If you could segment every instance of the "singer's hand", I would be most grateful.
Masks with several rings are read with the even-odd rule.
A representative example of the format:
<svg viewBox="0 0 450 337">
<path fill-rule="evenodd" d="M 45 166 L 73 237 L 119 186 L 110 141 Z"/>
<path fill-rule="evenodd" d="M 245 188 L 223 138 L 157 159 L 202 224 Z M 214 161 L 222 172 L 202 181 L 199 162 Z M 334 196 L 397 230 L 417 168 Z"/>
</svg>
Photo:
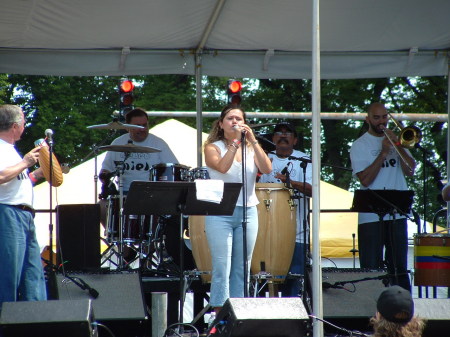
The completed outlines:
<svg viewBox="0 0 450 337">
<path fill-rule="evenodd" d="M 245 135 L 247 139 L 250 143 L 255 143 L 253 142 L 257 141 L 252 128 L 246 124 L 243 124 L 239 125 L 239 128 L 235 128 L 239 130 L 239 136 L 240 134 L 241 133 L 245 133 Z"/>
<path fill-rule="evenodd" d="M 38 162 L 39 157 L 39 153 L 40 149 L 39 147 L 33 149 L 24 156 L 23 161 L 27 166 L 28 167 L 30 167 L 34 165 Z"/>
</svg>

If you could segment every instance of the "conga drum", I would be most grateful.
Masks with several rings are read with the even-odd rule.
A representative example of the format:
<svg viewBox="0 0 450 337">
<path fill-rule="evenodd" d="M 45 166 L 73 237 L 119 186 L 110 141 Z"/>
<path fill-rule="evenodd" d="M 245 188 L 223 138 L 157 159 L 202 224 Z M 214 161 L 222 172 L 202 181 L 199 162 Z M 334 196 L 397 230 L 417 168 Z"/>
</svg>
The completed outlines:
<svg viewBox="0 0 450 337">
<path fill-rule="evenodd" d="M 296 217 L 297 207 L 292 200 L 290 190 L 286 189 L 283 184 L 258 183 L 256 186 L 256 192 L 259 201 L 258 210 L 258 219 L 259 223 L 258 234 L 251 263 L 251 274 L 257 274 L 263 271 L 270 273 L 273 277 L 273 281 L 280 283 L 284 282 L 290 266 L 295 246 L 296 232 Z M 202 272 L 210 272 L 212 268 L 211 255 L 206 237 L 204 216 L 189 216 L 189 235 L 191 243 L 193 256 L 198 270 Z M 203 274 L 201 277 L 204 283 L 211 282 L 211 274 Z"/>
<path fill-rule="evenodd" d="M 271 183 L 256 183 L 256 193 L 258 197 L 259 203 L 257 207 L 259 224 L 258 234 L 251 263 L 251 272 L 253 275 L 263 272 L 267 272 L 271 274 L 274 282 L 280 283 L 284 282 L 290 267 L 295 247 L 296 233 L 296 218 L 297 208 L 296 204 L 292 198 L 292 190 L 285 188 L 283 184 Z"/>
<path fill-rule="evenodd" d="M 450 234 L 416 234 L 414 237 L 414 286 L 441 286 L 450 287 Z"/>
<path fill-rule="evenodd" d="M 211 276 L 212 266 L 211 255 L 206 236 L 205 229 L 205 216 L 189 216 L 189 236 L 191 244 L 193 257 L 197 268 L 199 272 L 210 272 L 201 274 L 201 278 L 203 283 L 211 283 Z"/>
</svg>

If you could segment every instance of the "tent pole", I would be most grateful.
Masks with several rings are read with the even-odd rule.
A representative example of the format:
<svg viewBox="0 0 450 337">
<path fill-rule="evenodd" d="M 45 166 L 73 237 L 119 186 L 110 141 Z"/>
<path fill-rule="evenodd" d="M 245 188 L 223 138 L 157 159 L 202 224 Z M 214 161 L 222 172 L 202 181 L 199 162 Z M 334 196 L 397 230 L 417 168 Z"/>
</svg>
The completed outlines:
<svg viewBox="0 0 450 337">
<path fill-rule="evenodd" d="M 195 69 L 196 91 L 196 114 L 197 112 L 196 118 L 197 140 L 197 167 L 202 167 L 202 131 L 203 127 L 202 112 L 202 85 L 201 81 L 202 77 L 201 68 L 201 53 L 197 52 L 195 55 Z"/>
<path fill-rule="evenodd" d="M 448 61 L 447 76 L 447 112 L 448 116 L 447 127 L 447 161 L 446 166 L 447 164 L 446 176 L 447 180 L 447 184 L 449 183 L 450 169 L 450 134 L 449 130 L 450 122 L 450 60 Z M 450 207 L 450 201 L 448 201 L 447 204 L 447 227 L 450 227 L 449 219 L 450 213 L 449 209 Z"/>
<path fill-rule="evenodd" d="M 321 95 L 320 86 L 320 25 L 319 0 L 313 0 L 313 4 L 312 49 L 312 161 L 313 165 L 312 172 L 312 197 L 314 206 L 312 212 L 312 261 L 312 290 L 313 314 L 318 318 L 323 319 L 322 284 L 321 259 L 321 252 L 319 236 L 320 224 L 320 175 L 319 177 L 321 163 L 320 142 L 320 99 Z M 323 322 L 316 320 L 313 325 L 313 337 L 323 337 L 324 333 L 323 328 Z"/>
</svg>

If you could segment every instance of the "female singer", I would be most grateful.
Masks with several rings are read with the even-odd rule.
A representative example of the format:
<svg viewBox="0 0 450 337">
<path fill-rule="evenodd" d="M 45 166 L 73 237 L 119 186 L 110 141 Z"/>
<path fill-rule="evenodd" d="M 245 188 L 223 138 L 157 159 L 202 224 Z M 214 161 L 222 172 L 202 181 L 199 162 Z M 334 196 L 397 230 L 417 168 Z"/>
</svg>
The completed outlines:
<svg viewBox="0 0 450 337">
<path fill-rule="evenodd" d="M 271 161 L 258 143 L 252 130 L 246 123 L 246 118 L 244 110 L 236 105 L 227 105 L 222 111 L 219 119 L 214 122 L 210 133 L 204 147 L 205 161 L 211 179 L 217 179 L 226 182 L 243 182 L 242 171 L 242 146 L 246 146 L 246 174 L 245 181 L 247 189 L 246 207 L 247 239 L 247 259 L 249 267 L 257 235 L 258 225 L 257 205 L 258 201 L 255 190 L 256 176 L 259 168 L 261 173 L 270 173 L 272 169 Z M 205 230 L 212 257 L 212 274 L 210 304 L 217 313 L 229 297 L 244 297 L 244 283 L 243 230 L 242 224 L 243 220 L 243 207 L 244 197 L 241 189 L 233 215 L 229 216 L 205 216 Z M 240 143 L 244 132 L 245 134 L 245 144 Z"/>
</svg>

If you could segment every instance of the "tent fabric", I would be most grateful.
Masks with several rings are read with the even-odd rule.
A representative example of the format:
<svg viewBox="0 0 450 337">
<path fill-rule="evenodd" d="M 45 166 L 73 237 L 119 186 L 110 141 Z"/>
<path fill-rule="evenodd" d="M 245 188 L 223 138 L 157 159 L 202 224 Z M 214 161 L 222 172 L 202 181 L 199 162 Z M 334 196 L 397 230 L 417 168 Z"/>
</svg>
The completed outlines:
<svg viewBox="0 0 450 337">
<path fill-rule="evenodd" d="M 196 74 L 195 54 L 200 46 L 202 74 L 216 76 L 233 76 L 259 78 L 311 78 L 312 22 L 312 0 L 230 0 L 226 1 L 196 0 L 135 0 L 131 1 L 105 0 L 88 1 L 84 0 L 24 0 L 20 1 L 0 0 L 2 15 L 0 19 L 0 73 L 11 73 L 51 75 L 101 75 Z M 326 0 L 320 2 L 321 78 L 366 78 L 370 77 L 446 75 L 450 42 L 450 2 L 443 0 L 377 0 Z"/>
</svg>

